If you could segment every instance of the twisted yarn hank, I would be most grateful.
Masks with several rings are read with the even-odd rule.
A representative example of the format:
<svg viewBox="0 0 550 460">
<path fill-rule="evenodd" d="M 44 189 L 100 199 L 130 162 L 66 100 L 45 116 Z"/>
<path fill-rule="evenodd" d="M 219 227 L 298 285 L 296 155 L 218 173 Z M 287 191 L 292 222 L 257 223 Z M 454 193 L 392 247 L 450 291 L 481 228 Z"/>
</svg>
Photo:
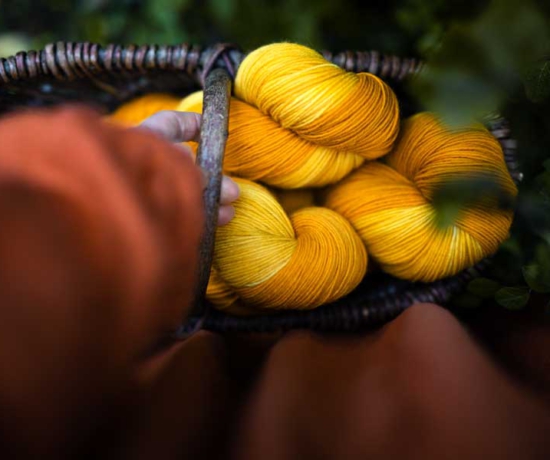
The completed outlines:
<svg viewBox="0 0 550 460">
<path fill-rule="evenodd" d="M 235 97 L 231 101 L 228 138 L 224 166 L 226 173 L 282 188 L 321 186 L 334 183 L 362 164 L 365 159 L 377 158 L 389 152 L 397 136 L 399 128 L 399 109 L 396 97 L 389 87 L 377 77 L 366 73 L 357 74 L 345 71 L 325 59 L 317 52 L 301 45 L 280 43 L 260 48 L 247 56 L 240 66 L 235 82 Z M 202 112 L 202 93 L 195 93 L 182 101 L 177 110 Z"/>
<path fill-rule="evenodd" d="M 453 131 L 447 128 L 432 114 L 422 113 L 414 116 L 404 122 L 400 139 L 392 153 L 385 158 L 386 164 L 375 162 L 368 163 L 332 188 L 327 197 L 326 205 L 348 219 L 362 238 L 369 253 L 386 272 L 403 279 L 428 282 L 453 275 L 495 252 L 500 244 L 507 238 L 513 215 L 511 211 L 498 209 L 494 206 L 479 204 L 463 209 L 454 225 L 444 229 L 438 228 L 435 208 L 431 202 L 435 190 L 446 179 L 475 177 L 479 174 L 490 174 L 510 196 L 516 196 L 517 189 L 508 172 L 499 143 L 484 127 L 479 126 Z"/>
<path fill-rule="evenodd" d="M 343 151 L 339 152 L 306 142 L 288 130 L 283 129 L 270 118 L 242 101 L 232 98 L 230 107 L 229 132 L 224 161 L 224 172 L 230 174 L 282 188 L 297 188 L 315 185 L 320 186 L 333 183 L 340 179 L 363 163 L 364 159 L 355 153 Z M 178 106 L 178 110 L 202 113 L 202 91 L 188 97 Z"/>
<path fill-rule="evenodd" d="M 272 194 L 265 188 L 248 180 L 237 180 L 242 193 L 235 203 L 236 212 L 233 221 L 217 230 L 214 263 L 215 272 L 208 287 L 207 296 L 212 302 L 226 308 L 235 303 L 235 293 L 241 303 L 259 308 L 280 309 L 310 309 L 335 300 L 350 292 L 364 276 L 367 266 L 367 254 L 360 239 L 349 223 L 343 217 L 328 209 L 312 207 L 301 209 L 288 216 Z"/>
<path fill-rule="evenodd" d="M 329 62 L 315 51 L 304 46 L 287 43 L 280 43 L 262 47 L 249 54 L 240 67 L 235 80 L 235 93 L 236 97 L 256 107 L 282 126 L 310 142 L 339 150 L 350 150 L 368 159 L 377 158 L 387 153 L 392 147 L 399 129 L 399 114 L 396 96 L 384 82 L 372 74 L 348 72 Z"/>
</svg>

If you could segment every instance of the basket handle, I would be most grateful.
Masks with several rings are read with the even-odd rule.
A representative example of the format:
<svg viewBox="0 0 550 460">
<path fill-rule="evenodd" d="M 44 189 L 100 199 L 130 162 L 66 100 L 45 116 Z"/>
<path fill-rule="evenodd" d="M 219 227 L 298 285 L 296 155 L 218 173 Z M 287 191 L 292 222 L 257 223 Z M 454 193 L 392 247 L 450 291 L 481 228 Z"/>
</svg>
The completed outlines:
<svg viewBox="0 0 550 460">
<path fill-rule="evenodd" d="M 199 260 L 198 275 L 190 317 L 199 317 L 200 319 L 190 332 L 184 323 L 177 333 L 177 338 L 181 339 L 186 337 L 200 329 L 209 312 L 209 308 L 205 300 L 205 296 L 210 274 L 214 250 L 215 231 L 217 227 L 222 177 L 223 162 L 228 132 L 229 113 L 232 79 L 225 68 L 214 68 L 205 78 L 202 122 L 200 132 L 200 138 L 197 155 L 196 164 L 204 171 L 206 185 L 203 194 L 203 198 L 205 213 L 205 224 L 199 250 Z"/>
</svg>

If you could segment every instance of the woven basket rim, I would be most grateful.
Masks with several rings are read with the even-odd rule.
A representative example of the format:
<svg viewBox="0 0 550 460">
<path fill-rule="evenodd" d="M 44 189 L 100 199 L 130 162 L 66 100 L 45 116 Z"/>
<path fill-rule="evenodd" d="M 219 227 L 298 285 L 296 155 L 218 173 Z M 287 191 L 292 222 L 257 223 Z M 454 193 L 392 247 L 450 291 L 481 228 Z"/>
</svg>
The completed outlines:
<svg viewBox="0 0 550 460">
<path fill-rule="evenodd" d="M 62 81 L 69 81 L 80 78 L 88 78 L 105 73 L 136 72 L 143 74 L 151 73 L 159 70 L 183 72 L 204 82 L 204 78 L 213 68 L 224 67 L 232 77 L 246 54 L 236 45 L 228 43 L 220 43 L 205 47 L 187 43 L 172 45 L 147 44 L 143 45 L 102 44 L 91 42 L 72 42 L 58 41 L 46 45 L 40 50 L 21 51 L 12 56 L 0 57 L 0 86 L 28 79 L 50 76 Z M 349 71 L 371 73 L 396 80 L 402 80 L 411 74 L 418 72 L 422 67 L 422 62 L 416 58 L 403 58 L 374 51 L 344 51 L 335 53 L 325 50 L 320 53 L 328 60 Z"/>
</svg>

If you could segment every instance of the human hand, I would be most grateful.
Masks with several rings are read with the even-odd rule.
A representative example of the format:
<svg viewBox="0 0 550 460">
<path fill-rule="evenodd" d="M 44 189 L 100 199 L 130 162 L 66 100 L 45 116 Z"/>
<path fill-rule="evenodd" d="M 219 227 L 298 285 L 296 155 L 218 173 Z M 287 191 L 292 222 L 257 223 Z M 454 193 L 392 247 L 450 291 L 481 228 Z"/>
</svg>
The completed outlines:
<svg viewBox="0 0 550 460">
<path fill-rule="evenodd" d="M 199 142 L 201 115 L 193 112 L 161 111 L 148 118 L 139 125 L 137 129 L 146 129 L 171 142 L 178 143 L 183 153 L 192 157 L 192 149 L 186 144 L 182 144 L 182 142 L 194 141 Z M 235 201 L 239 196 L 239 187 L 230 177 L 224 176 L 222 180 L 219 212 L 218 221 L 218 225 L 225 225 L 234 217 L 235 211 L 231 203 Z"/>
</svg>

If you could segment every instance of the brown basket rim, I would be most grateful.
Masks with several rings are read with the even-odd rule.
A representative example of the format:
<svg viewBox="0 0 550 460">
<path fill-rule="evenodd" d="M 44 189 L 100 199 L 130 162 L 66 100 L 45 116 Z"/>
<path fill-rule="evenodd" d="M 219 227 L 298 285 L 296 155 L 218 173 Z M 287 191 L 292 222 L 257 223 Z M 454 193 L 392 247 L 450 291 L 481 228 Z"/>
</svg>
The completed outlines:
<svg viewBox="0 0 550 460">
<path fill-rule="evenodd" d="M 205 76 L 215 67 L 224 67 L 233 78 L 236 70 L 246 55 L 236 44 L 221 43 L 206 47 L 185 43 L 174 45 L 134 45 L 109 44 L 104 46 L 98 43 L 86 42 L 58 42 L 48 44 L 41 50 L 21 51 L 12 56 L 0 58 L 0 86 L 25 80 L 49 76 L 61 81 L 69 81 L 80 78 L 92 79 L 105 73 L 130 73 L 149 74 L 159 70 L 181 72 L 197 79 L 198 83 L 204 83 Z M 349 71 L 358 72 L 368 72 L 382 77 L 400 81 L 422 69 L 422 62 L 415 58 L 403 58 L 374 51 L 346 51 L 335 53 L 326 50 L 321 52 L 326 59 Z"/>
</svg>

